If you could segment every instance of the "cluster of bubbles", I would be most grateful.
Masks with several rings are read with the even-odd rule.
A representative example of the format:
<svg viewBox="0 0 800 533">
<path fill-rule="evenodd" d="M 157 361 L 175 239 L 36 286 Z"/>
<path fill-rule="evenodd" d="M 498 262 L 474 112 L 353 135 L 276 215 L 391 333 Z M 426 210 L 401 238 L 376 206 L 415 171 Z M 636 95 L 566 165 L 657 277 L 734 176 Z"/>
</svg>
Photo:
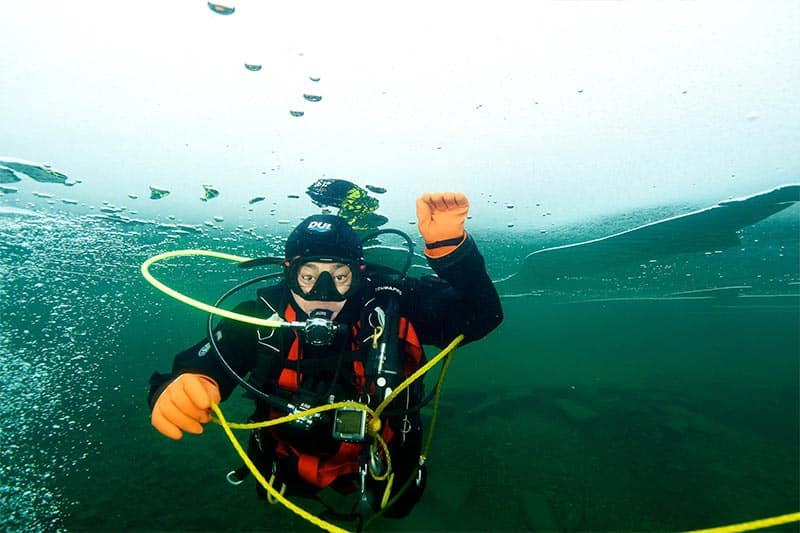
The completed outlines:
<svg viewBox="0 0 800 533">
<path fill-rule="evenodd" d="M 322 101 L 322 96 L 314 94 L 303 93 L 303 100 L 314 103 Z M 297 109 L 290 110 L 290 115 L 296 117 L 301 117 L 305 115 L 305 111 Z M 309 79 L 314 82 L 318 82 L 321 78 L 311 76 Z"/>
<path fill-rule="evenodd" d="M 208 2 L 208 6 L 211 11 L 219 15 L 228 16 L 234 14 L 236 10 L 235 7 L 216 3 Z M 308 102 L 314 103 L 322 101 L 322 96 L 315 93 L 303 93 L 303 99 Z M 259 72 L 263 70 L 263 65 L 256 63 L 249 63 L 245 62 L 244 65 L 245 69 L 251 72 Z M 294 117 L 302 117 L 305 115 L 305 111 L 297 108 L 294 108 L 289 110 L 290 115 Z M 309 81 L 316 83 L 320 81 L 320 77 L 316 76 L 309 76 Z"/>
<path fill-rule="evenodd" d="M 130 315 L 129 299 L 124 292 L 130 278 L 136 274 L 133 264 L 125 261 L 129 235 L 115 227 L 99 224 L 87 218 L 72 218 L 34 213 L 1 213 L 0 238 L 4 248 L 0 258 L 0 300 L 5 305 L 0 320 L 0 372 L 3 376 L 3 386 L 0 390 L 0 471 L 0 530 L 62 530 L 64 518 L 79 504 L 61 492 L 66 479 L 87 476 L 86 459 L 101 450 L 102 411 L 110 388 L 102 382 L 102 370 L 120 350 L 120 340 L 116 333 Z"/>
<path fill-rule="evenodd" d="M 216 235 L 203 226 L 181 232 L 150 221 L 124 221 L 119 213 L 77 215 L 3 207 L 0 211 L 0 296 L 3 306 L 0 321 L 0 371 L 4 380 L 0 392 L 0 531 L 64 531 L 76 516 L 85 518 L 95 512 L 80 501 L 80 491 L 97 475 L 95 466 L 109 450 L 112 434 L 125 422 L 115 410 L 122 404 L 123 414 L 144 403 L 144 382 L 137 397 L 125 397 L 125 383 L 142 376 L 131 377 L 130 338 L 125 337 L 134 313 L 148 313 L 151 293 L 144 283 L 131 282 L 140 278 L 138 267 L 144 259 L 169 247 L 191 248 L 212 247 L 247 256 L 275 253 L 283 246 L 283 235 L 249 235 L 244 227 Z"/>
<path fill-rule="evenodd" d="M 4 331 L 0 337 L 0 372 L 3 376 L 4 384 L 0 398 L 0 416 L 3 422 L 0 431 L 0 527 L 3 531 L 19 530 L 57 530 L 60 526 L 60 510 L 62 506 L 49 466 L 44 464 L 39 449 L 39 412 L 54 410 L 52 405 L 39 406 L 42 398 L 48 398 L 48 367 L 41 363 L 33 364 L 25 360 L 23 351 L 11 344 L 11 336 L 21 332 L 13 329 L 8 330 L 7 321 L 3 318 L 0 322 Z M 5 301 L 10 297 L 4 283 L 0 288 L 0 298 Z M 6 277 L 9 273 L 7 265 L 0 265 L 0 276 Z"/>
</svg>

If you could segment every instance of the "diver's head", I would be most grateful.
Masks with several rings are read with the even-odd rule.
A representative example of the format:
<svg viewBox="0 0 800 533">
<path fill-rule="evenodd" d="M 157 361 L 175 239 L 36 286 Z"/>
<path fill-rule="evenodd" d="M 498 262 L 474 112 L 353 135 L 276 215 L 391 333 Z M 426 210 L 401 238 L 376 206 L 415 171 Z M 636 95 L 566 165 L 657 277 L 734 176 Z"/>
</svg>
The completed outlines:
<svg viewBox="0 0 800 533">
<path fill-rule="evenodd" d="M 292 231 L 287 240 L 285 248 L 285 277 L 298 305 L 307 313 L 315 309 L 328 309 L 336 313 L 340 311 L 348 297 L 357 292 L 361 285 L 362 272 L 365 266 L 361 241 L 355 232 L 342 217 L 321 214 L 308 217 Z"/>
</svg>

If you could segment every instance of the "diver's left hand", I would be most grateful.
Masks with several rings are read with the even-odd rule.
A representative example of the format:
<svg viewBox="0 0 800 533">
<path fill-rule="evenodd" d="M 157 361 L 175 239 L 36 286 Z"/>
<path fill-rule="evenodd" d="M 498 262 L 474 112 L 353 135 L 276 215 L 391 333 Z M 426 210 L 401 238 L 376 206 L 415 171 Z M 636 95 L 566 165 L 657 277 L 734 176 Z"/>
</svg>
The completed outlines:
<svg viewBox="0 0 800 533">
<path fill-rule="evenodd" d="M 456 249 L 464 240 L 466 235 L 464 225 L 469 209 L 469 200 L 465 194 L 458 192 L 436 192 L 423 194 L 416 202 L 416 208 L 419 230 L 426 244 L 425 255 L 433 258 L 442 257 Z"/>
</svg>

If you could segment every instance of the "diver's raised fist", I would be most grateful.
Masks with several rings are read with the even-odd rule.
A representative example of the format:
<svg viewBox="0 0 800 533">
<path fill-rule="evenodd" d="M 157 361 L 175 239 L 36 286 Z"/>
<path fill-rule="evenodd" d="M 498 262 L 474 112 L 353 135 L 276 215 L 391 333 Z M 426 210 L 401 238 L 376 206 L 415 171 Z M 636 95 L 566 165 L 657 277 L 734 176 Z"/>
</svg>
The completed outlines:
<svg viewBox="0 0 800 533">
<path fill-rule="evenodd" d="M 202 425 L 211 420 L 210 409 L 212 403 L 219 403 L 221 399 L 219 388 L 216 382 L 208 376 L 191 373 L 185 373 L 180 375 L 167 386 L 158 397 L 152 410 L 151 421 L 152 425 L 165 436 L 177 440 L 182 438 L 184 431 L 200 435 L 203 431 Z"/>
<path fill-rule="evenodd" d="M 464 240 L 466 236 L 464 225 L 469 209 L 469 201 L 465 194 L 457 192 L 436 192 L 423 194 L 416 202 L 416 208 L 419 230 L 426 244 L 425 255 L 432 258 L 443 257 L 457 248 Z"/>
</svg>

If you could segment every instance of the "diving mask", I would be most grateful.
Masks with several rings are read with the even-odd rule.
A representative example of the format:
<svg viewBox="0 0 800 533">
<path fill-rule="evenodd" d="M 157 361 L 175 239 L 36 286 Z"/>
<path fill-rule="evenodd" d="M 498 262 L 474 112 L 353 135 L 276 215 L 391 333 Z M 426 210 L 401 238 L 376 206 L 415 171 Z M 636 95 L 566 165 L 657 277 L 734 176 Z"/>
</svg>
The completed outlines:
<svg viewBox="0 0 800 533">
<path fill-rule="evenodd" d="M 297 258 L 286 264 L 286 279 L 291 290 L 307 301 L 317 301 L 340 302 L 346 300 L 360 288 L 362 277 L 362 267 L 350 261 L 333 258 Z M 332 269 L 316 269 L 315 263 L 339 265 Z"/>
</svg>

